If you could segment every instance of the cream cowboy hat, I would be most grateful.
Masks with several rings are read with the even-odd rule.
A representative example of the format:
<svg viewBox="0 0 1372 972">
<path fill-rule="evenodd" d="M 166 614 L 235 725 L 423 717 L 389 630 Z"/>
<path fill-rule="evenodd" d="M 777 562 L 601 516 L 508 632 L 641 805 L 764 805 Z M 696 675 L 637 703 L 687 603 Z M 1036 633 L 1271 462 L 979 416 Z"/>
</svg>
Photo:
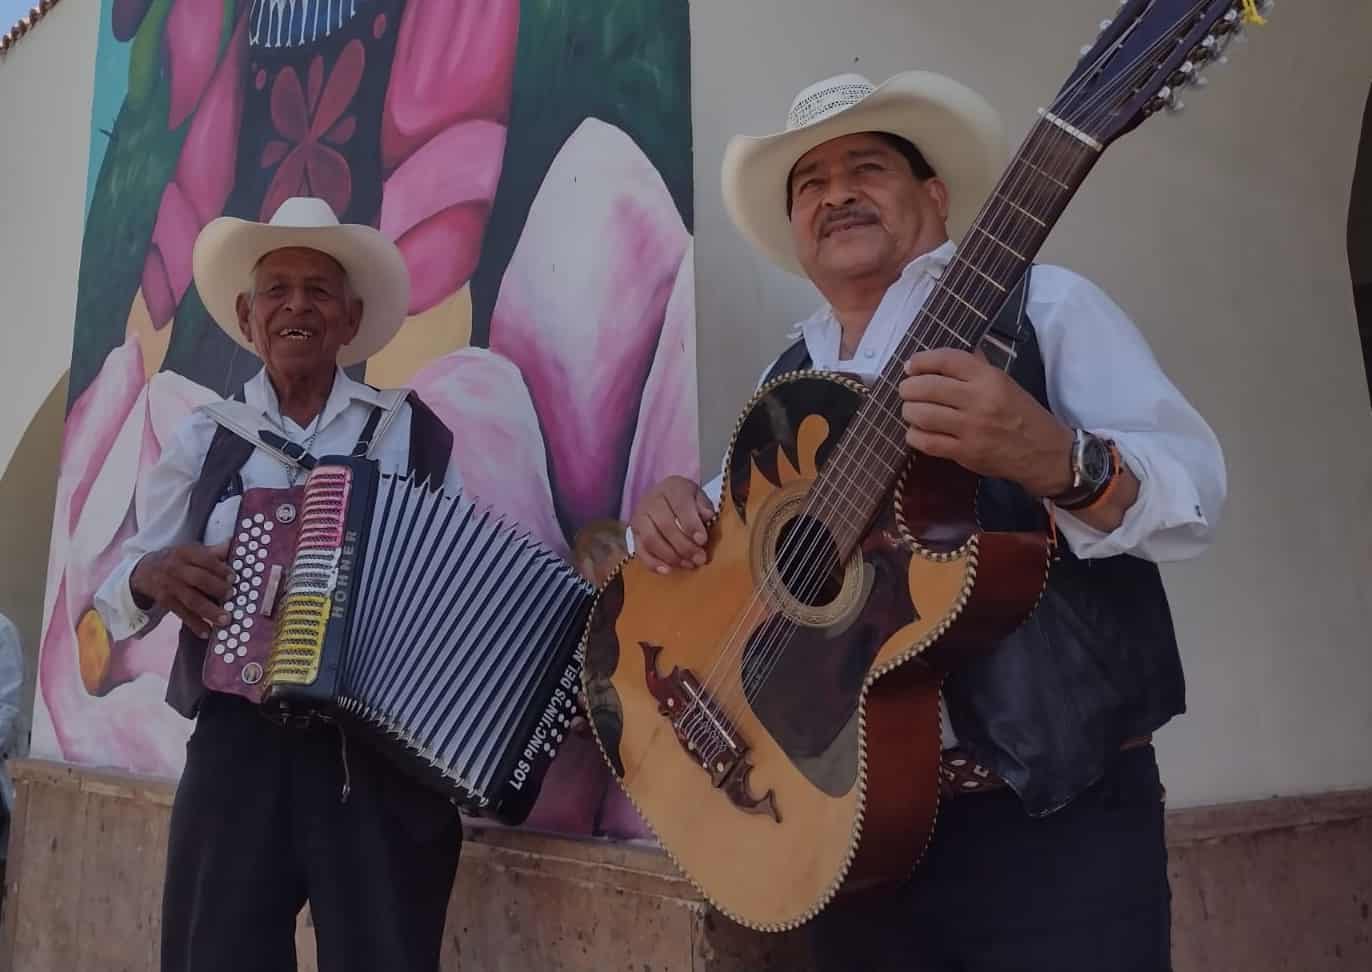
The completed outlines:
<svg viewBox="0 0 1372 972">
<path fill-rule="evenodd" d="M 409 301 L 410 282 L 407 268 L 396 245 L 373 227 L 357 224 L 341 224 L 327 201 L 311 197 L 296 197 L 284 201 L 267 224 L 230 217 L 216 218 L 203 229 L 194 244 L 192 258 L 194 279 L 205 307 L 223 330 L 240 346 L 257 353 L 242 333 L 236 313 L 236 299 L 249 285 L 251 271 L 267 253 L 285 247 L 304 247 L 324 252 L 338 261 L 347 274 L 354 293 L 363 303 L 363 313 L 357 336 L 339 351 L 338 364 L 343 367 L 360 363 L 386 346 L 404 323 Z"/>
<path fill-rule="evenodd" d="M 1002 121 L 990 104 L 974 91 L 946 77 L 920 70 L 895 75 L 879 86 L 857 74 L 843 74 L 809 85 L 794 98 L 782 132 L 764 137 L 736 136 L 727 145 L 722 166 L 722 190 L 727 211 L 746 239 L 784 269 L 805 275 L 795 253 L 785 201 L 787 181 L 794 166 L 808 151 L 835 138 L 872 130 L 899 135 L 913 143 L 949 188 L 950 204 L 948 232 L 956 240 L 970 225 L 1001 175 L 1008 153 Z"/>
</svg>

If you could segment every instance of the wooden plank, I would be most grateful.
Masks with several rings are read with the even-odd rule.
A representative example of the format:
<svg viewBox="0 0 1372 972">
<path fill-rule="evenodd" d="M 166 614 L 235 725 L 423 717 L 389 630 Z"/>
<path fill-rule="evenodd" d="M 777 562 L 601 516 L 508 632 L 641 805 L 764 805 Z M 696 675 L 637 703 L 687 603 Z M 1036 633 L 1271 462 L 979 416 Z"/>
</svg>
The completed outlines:
<svg viewBox="0 0 1372 972">
<path fill-rule="evenodd" d="M 22 868 L 16 879 L 14 968 L 25 970 L 80 969 L 77 912 L 84 853 L 98 854 L 98 849 L 84 847 L 83 821 L 87 797 L 79 789 L 54 787 L 26 783 L 23 790 L 27 806 L 24 822 Z"/>
<path fill-rule="evenodd" d="M 77 908 L 77 933 L 81 972 L 123 972 L 130 969 L 157 969 L 159 962 L 161 896 L 166 856 L 165 842 L 169 815 L 160 804 L 130 800 L 102 793 L 97 789 L 83 789 L 86 800 L 84 835 L 87 848 L 100 850 L 86 855 Z"/>
</svg>

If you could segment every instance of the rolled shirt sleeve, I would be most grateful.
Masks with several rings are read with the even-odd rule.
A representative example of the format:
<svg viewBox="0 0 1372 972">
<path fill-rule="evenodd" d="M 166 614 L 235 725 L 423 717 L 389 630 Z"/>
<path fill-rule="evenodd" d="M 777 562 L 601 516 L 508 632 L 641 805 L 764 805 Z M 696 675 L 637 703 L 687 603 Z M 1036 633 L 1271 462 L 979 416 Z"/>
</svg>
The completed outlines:
<svg viewBox="0 0 1372 972">
<path fill-rule="evenodd" d="M 1212 541 L 1227 494 L 1226 468 L 1222 450 L 1212 429 L 1163 372 L 1143 336 L 1120 307 L 1095 285 L 1066 269 L 1044 265 L 1034 268 L 1029 310 L 1044 361 L 1050 407 L 1063 422 L 1115 441 L 1123 460 L 1141 483 L 1138 496 L 1116 529 L 1105 534 L 1065 511 L 1056 512 L 1058 526 L 1074 554 L 1085 559 L 1127 554 L 1157 562 L 1184 560 L 1201 554 Z"/>
</svg>

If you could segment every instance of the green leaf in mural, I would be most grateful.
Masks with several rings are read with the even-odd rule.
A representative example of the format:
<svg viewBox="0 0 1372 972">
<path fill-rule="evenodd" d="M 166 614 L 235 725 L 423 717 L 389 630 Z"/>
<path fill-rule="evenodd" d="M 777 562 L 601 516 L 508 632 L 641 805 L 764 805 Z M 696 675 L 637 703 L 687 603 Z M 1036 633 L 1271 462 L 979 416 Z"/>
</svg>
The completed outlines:
<svg viewBox="0 0 1372 972">
<path fill-rule="evenodd" d="M 165 83 L 137 107 L 125 102 L 108 137 L 112 140 L 101 166 L 85 228 L 80 265 L 69 395 L 69 407 L 95 377 L 109 352 L 123 342 L 126 318 L 138 289 L 162 194 L 175 169 L 187 126 L 169 132 L 166 124 L 171 93 Z"/>
</svg>

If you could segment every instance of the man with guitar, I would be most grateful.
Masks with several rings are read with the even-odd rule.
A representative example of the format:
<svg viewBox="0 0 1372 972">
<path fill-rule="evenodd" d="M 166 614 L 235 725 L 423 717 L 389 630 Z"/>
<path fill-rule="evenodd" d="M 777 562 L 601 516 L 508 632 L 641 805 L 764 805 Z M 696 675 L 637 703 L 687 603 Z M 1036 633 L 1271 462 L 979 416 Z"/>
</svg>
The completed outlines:
<svg viewBox="0 0 1372 972">
<path fill-rule="evenodd" d="M 899 388 L 907 442 L 918 453 L 950 460 L 982 477 L 978 499 L 982 523 L 1016 524 L 1051 515 L 1057 548 L 1042 600 L 1026 624 L 950 674 L 943 685 L 942 800 L 931 845 L 904 886 L 841 895 L 810 923 L 818 962 L 824 969 L 1022 970 L 1148 972 L 1169 968 L 1170 915 L 1161 787 L 1150 734 L 1184 709 L 1184 678 L 1158 563 L 1195 557 L 1208 547 L 1227 492 L 1224 459 L 1212 430 L 1165 375 L 1126 314 L 1092 283 L 1063 268 L 1035 264 L 1007 297 L 995 324 L 977 347 L 943 347 L 910 355 Z M 876 379 L 965 240 L 953 242 L 992 191 L 1005 159 L 998 118 L 979 96 L 947 78 L 911 71 L 877 86 L 854 74 L 819 81 L 796 96 L 785 132 L 731 142 L 723 168 L 725 201 L 739 230 L 770 259 L 812 281 L 825 304 L 798 327 L 800 338 L 763 373 L 763 381 L 806 367 Z M 721 479 L 701 487 L 678 476 L 647 492 L 630 520 L 635 556 L 659 574 L 701 567 Z"/>
</svg>

